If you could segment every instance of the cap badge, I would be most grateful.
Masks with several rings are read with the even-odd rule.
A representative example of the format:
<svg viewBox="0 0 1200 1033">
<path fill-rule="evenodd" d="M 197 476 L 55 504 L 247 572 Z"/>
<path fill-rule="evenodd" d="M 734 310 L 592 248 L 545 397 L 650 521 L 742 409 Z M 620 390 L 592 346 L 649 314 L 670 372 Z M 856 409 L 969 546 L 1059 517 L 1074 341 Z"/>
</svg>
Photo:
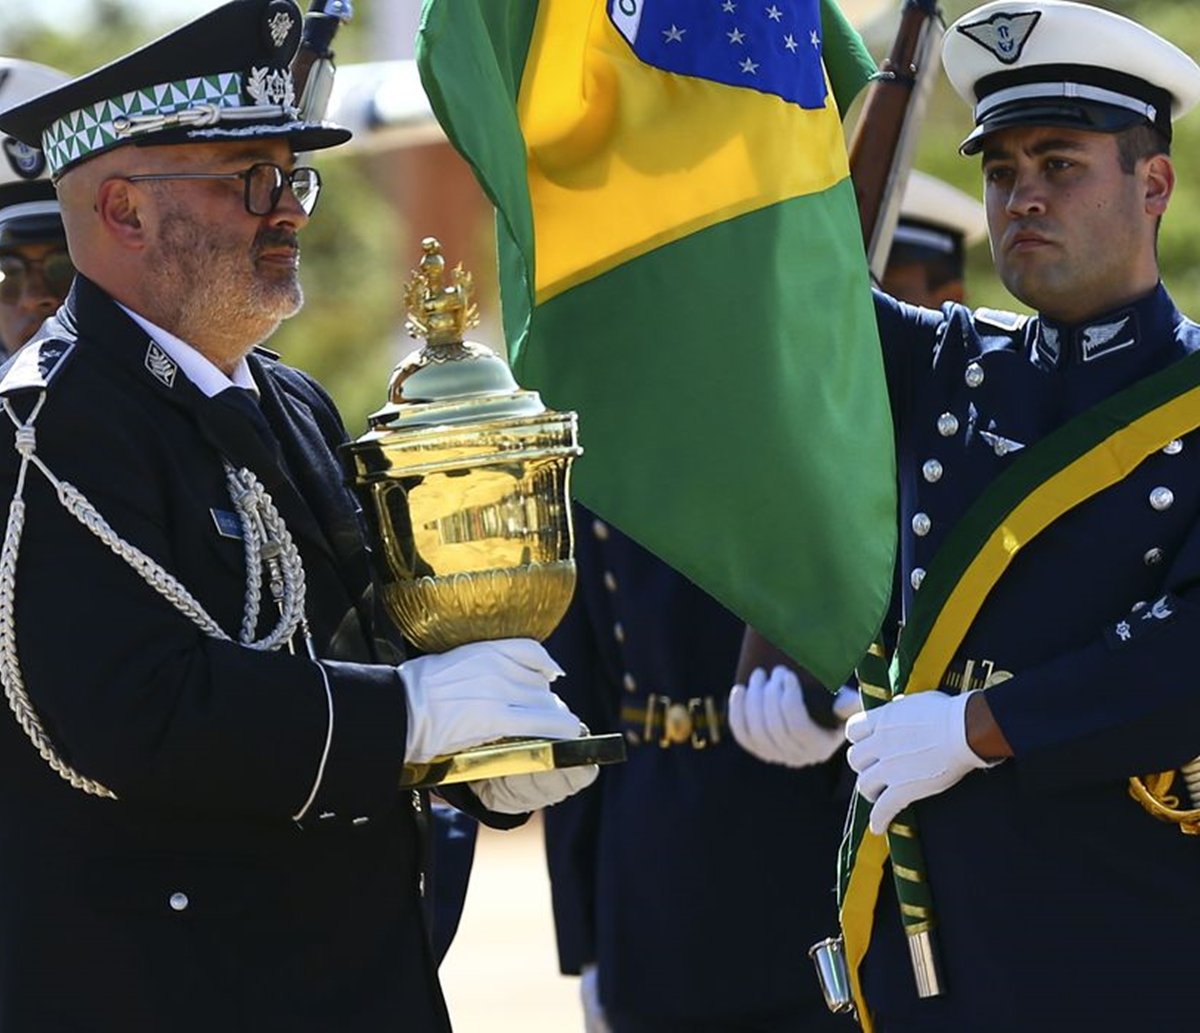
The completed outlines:
<svg viewBox="0 0 1200 1033">
<path fill-rule="evenodd" d="M 151 341 L 145 356 L 145 366 L 151 374 L 168 388 L 172 388 L 177 371 L 177 364 L 157 344 Z"/>
<path fill-rule="evenodd" d="M 16 175 L 24 179 L 31 180 L 38 178 L 46 168 L 46 161 L 43 152 L 11 137 L 5 137 L 3 141 L 3 150 L 10 166 Z"/>
<path fill-rule="evenodd" d="M 295 107 L 295 92 L 291 69 L 251 68 L 245 86 L 246 92 L 258 105 L 272 105 L 290 109 Z"/>
<path fill-rule="evenodd" d="M 1024 47 L 1041 15 L 1041 11 L 1032 11 L 1013 15 L 995 14 L 987 20 L 958 26 L 958 31 L 990 51 L 1001 63 L 1011 65 L 1018 61 Z"/>
<path fill-rule="evenodd" d="M 280 57 L 290 57 L 290 53 L 298 46 L 301 27 L 299 16 L 300 12 L 294 0 L 268 0 L 260 16 L 260 40 L 265 51 L 274 53 L 275 57 L 267 59 L 274 63 L 287 64 L 287 61 L 275 60 Z"/>
</svg>

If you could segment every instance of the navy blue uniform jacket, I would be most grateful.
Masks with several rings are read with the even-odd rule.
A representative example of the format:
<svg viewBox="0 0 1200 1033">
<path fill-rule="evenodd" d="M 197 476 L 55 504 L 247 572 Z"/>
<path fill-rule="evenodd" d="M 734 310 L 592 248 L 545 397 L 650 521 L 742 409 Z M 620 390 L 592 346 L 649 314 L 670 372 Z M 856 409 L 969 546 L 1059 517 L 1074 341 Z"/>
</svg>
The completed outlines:
<svg viewBox="0 0 1200 1033">
<path fill-rule="evenodd" d="M 343 486 L 334 450 L 345 434 L 331 401 L 311 379 L 258 351 L 249 357 L 263 410 L 283 449 L 280 458 L 235 409 L 202 395 L 173 364 L 148 361 L 148 337 L 96 287 L 81 277 L 66 304 L 34 344 L 46 368 L 73 341 L 53 374 L 36 426 L 37 454 L 58 477 L 78 487 L 117 532 L 172 572 L 229 634 L 237 636 L 246 589 L 242 540 L 220 534 L 214 514 L 232 513 L 221 457 L 254 470 L 269 491 L 300 549 L 307 573 L 308 613 L 319 657 L 325 657 L 335 712 L 332 745 L 318 795 L 301 829 L 291 819 L 311 792 L 326 736 L 327 702 L 318 667 L 302 654 L 264 653 L 206 637 L 66 512 L 41 474 L 30 469 L 25 490 L 28 513 L 16 574 L 16 645 L 30 696 L 60 754 L 77 770 L 116 791 L 117 802 L 83 794 L 52 773 L 10 716 L 0 719 L 0 1026 L 5 1033 L 210 1033 L 440 1032 L 449 1029 L 420 914 L 418 821 L 411 794 L 397 791 L 407 726 L 403 688 L 393 667 L 376 664 L 368 557 L 353 496 Z M 0 492 L 11 499 L 18 462 L 6 416 L 0 434 Z M 28 413 L 35 391 L 8 395 L 17 412 Z"/>
<path fill-rule="evenodd" d="M 1192 433 L 1145 460 L 1129 477 L 1067 513 L 1018 553 L 970 628 L 956 662 L 990 660 L 1015 676 L 988 689 L 988 701 L 1016 757 L 917 805 L 948 988 L 945 998 L 917 1001 L 888 873 L 863 969 L 865 993 L 882 1033 L 995 1033 L 1141 1029 L 1175 1033 L 1193 1030 L 1194 941 L 1200 922 L 1200 841 L 1150 817 L 1127 793 L 1128 776 L 1175 767 L 1200 754 L 1200 697 L 1195 650 L 1200 631 L 1200 437 Z M 1200 328 L 1180 315 L 1162 287 L 1136 303 L 1077 326 L 949 305 L 936 313 L 876 297 L 897 431 L 901 479 L 902 583 L 908 608 L 941 541 L 981 491 L 1028 447 L 1085 409 L 1200 347 Z"/>
<path fill-rule="evenodd" d="M 739 748 L 726 727 L 721 742 L 696 751 L 686 743 L 665 748 L 630 738 L 627 762 L 603 769 L 595 785 L 544 814 L 560 962 L 563 972 L 577 973 L 583 964 L 597 962 L 605 1008 L 638 1016 L 729 1023 L 765 1015 L 806 1016 L 805 1029 L 848 1029 L 851 1023 L 827 1013 L 806 950 L 835 929 L 835 857 L 846 801 L 842 759 L 800 771 L 764 763 Z M 576 557 L 580 579 L 571 609 L 546 646 L 568 674 L 554 688 L 593 730 L 618 730 L 621 703 L 644 708 L 651 692 L 680 701 L 711 695 L 724 711 L 745 625 L 691 582 L 582 507 L 576 507 Z"/>
</svg>

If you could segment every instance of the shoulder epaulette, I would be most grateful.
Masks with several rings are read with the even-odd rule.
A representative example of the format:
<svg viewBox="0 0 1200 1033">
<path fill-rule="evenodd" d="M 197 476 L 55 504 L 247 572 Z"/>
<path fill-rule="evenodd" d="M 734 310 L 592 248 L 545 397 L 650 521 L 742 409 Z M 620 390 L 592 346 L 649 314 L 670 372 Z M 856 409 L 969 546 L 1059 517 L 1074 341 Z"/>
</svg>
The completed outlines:
<svg viewBox="0 0 1200 1033">
<path fill-rule="evenodd" d="M 44 338 L 32 341 L 13 354 L 0 368 L 0 396 L 8 396 L 18 392 L 30 390 L 44 390 L 65 366 L 75 347 L 74 342 L 53 338 Z"/>
<path fill-rule="evenodd" d="M 980 308 L 973 311 L 974 322 L 992 326 L 1009 333 L 1019 331 L 1028 320 L 1028 316 L 1021 314 L 986 308 Z"/>
</svg>

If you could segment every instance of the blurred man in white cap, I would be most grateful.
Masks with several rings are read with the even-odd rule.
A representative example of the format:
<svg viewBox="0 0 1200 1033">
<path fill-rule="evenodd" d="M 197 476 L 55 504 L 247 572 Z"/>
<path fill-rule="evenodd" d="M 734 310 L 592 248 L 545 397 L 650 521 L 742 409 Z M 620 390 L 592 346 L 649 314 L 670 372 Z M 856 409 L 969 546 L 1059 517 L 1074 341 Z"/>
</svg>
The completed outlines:
<svg viewBox="0 0 1200 1033">
<path fill-rule="evenodd" d="M 291 69 L 302 17 L 293 0 L 235 0 L 115 61 L 0 114 L 0 131 L 45 152 L 79 274 L 63 307 L 0 373 L 0 495 L 11 501 L 0 575 L 0 680 L 15 716 L 1 723 L 0 1028 L 12 1033 L 277 1031 L 291 1033 L 446 1033 L 450 1028 L 421 914 L 424 794 L 399 789 L 402 766 L 503 736 L 575 737 L 581 725 L 549 689 L 559 670 L 539 644 L 525 638 L 476 643 L 408 660 L 376 616 L 362 516 L 335 455 L 346 434 L 331 401 L 315 382 L 257 345 L 300 307 L 299 238 L 319 198 L 321 176 L 295 156 L 345 142 L 347 130 L 300 114 Z M 446 798 L 496 827 L 510 827 L 592 780 L 594 767 L 478 780 L 444 790 Z"/>
<path fill-rule="evenodd" d="M 900 478 L 902 614 L 890 703 L 880 685 L 864 686 L 865 710 L 846 727 L 859 792 L 843 852 L 841 910 L 849 979 L 864 1029 L 884 1033 L 940 1033 L 1138 1029 L 1183 1033 L 1196 1025 L 1189 995 L 1200 902 L 1200 842 L 1149 815 L 1130 794 L 1131 775 L 1200 769 L 1200 696 L 1194 685 L 1194 646 L 1200 627 L 1200 328 L 1176 309 L 1160 280 L 1155 242 L 1176 181 L 1170 150 L 1172 123 L 1200 100 L 1200 67 L 1178 48 L 1132 21 L 1086 3 L 1004 0 L 970 11 L 948 29 L 942 56 L 951 83 L 973 109 L 975 124 L 961 151 L 981 158 L 991 250 L 1002 281 L 1036 316 L 963 308 L 915 309 L 879 293 L 877 311 L 896 427 Z M 941 968 L 919 994 L 910 957 Z M 898 901 L 897 883 L 928 888 L 927 902 Z M 925 866 L 888 860 L 919 840 Z M 1169 792 L 1184 810 L 1198 805 L 1179 776 Z M 803 738 L 792 737 L 791 755 L 804 753 Z"/>
<path fill-rule="evenodd" d="M 918 170 L 913 170 L 909 175 L 881 286 L 885 292 L 898 299 L 933 309 L 948 301 L 962 303 L 965 299 L 965 253 L 967 248 L 982 241 L 987 235 L 986 213 L 979 201 L 945 182 Z"/>
<path fill-rule="evenodd" d="M 64 300 L 74 274 L 57 200 L 41 150 L 4 135 L 0 139 L 4 159 L 0 161 L 0 349 L 9 355 L 25 343 Z M 0 111 L 65 82 L 69 76 L 43 65 L 14 58 L 0 58 Z"/>
</svg>

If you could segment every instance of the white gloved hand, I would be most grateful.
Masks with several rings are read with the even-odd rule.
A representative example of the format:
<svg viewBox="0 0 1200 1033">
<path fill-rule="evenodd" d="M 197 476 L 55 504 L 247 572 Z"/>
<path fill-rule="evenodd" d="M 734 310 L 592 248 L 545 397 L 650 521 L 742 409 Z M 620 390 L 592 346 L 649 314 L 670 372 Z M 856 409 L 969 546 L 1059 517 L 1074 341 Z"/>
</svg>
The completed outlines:
<svg viewBox="0 0 1200 1033">
<path fill-rule="evenodd" d="M 809 714 L 797 674 L 787 667 L 777 665 L 768 676 L 762 668 L 756 668 L 748 678 L 746 686 L 735 685 L 729 694 L 728 721 L 734 737 L 743 749 L 762 760 L 792 767 L 803 767 L 821 763 L 829 759 L 845 741 L 842 728 L 828 729 L 815 722 Z"/>
<path fill-rule="evenodd" d="M 993 766 L 973 752 L 967 741 L 965 711 L 971 692 L 950 696 L 936 690 L 909 696 L 901 695 L 884 705 L 852 717 L 846 725 L 846 736 L 852 744 L 846 756 L 850 767 L 858 773 L 858 791 L 874 805 L 869 818 L 870 831 L 882 835 L 899 812 L 912 803 L 945 791 L 973 770 Z"/>
<path fill-rule="evenodd" d="M 591 764 L 556 769 L 540 772 L 497 777 L 466 783 L 488 810 L 508 814 L 526 813 L 558 803 L 591 784 L 597 777 L 599 770 L 597 765 Z"/>
<path fill-rule="evenodd" d="M 408 716 L 405 757 L 408 762 L 420 762 L 502 737 L 574 738 L 580 734 L 581 723 L 549 688 L 549 683 L 563 673 L 539 643 L 531 639 L 508 639 L 465 644 L 443 653 L 419 657 L 400 664 L 398 670 L 405 685 Z"/>
<path fill-rule="evenodd" d="M 598 976 L 598 967 L 595 963 L 582 966 L 580 982 L 580 994 L 584 1017 L 584 1033 L 612 1033 L 599 997 Z"/>
</svg>

